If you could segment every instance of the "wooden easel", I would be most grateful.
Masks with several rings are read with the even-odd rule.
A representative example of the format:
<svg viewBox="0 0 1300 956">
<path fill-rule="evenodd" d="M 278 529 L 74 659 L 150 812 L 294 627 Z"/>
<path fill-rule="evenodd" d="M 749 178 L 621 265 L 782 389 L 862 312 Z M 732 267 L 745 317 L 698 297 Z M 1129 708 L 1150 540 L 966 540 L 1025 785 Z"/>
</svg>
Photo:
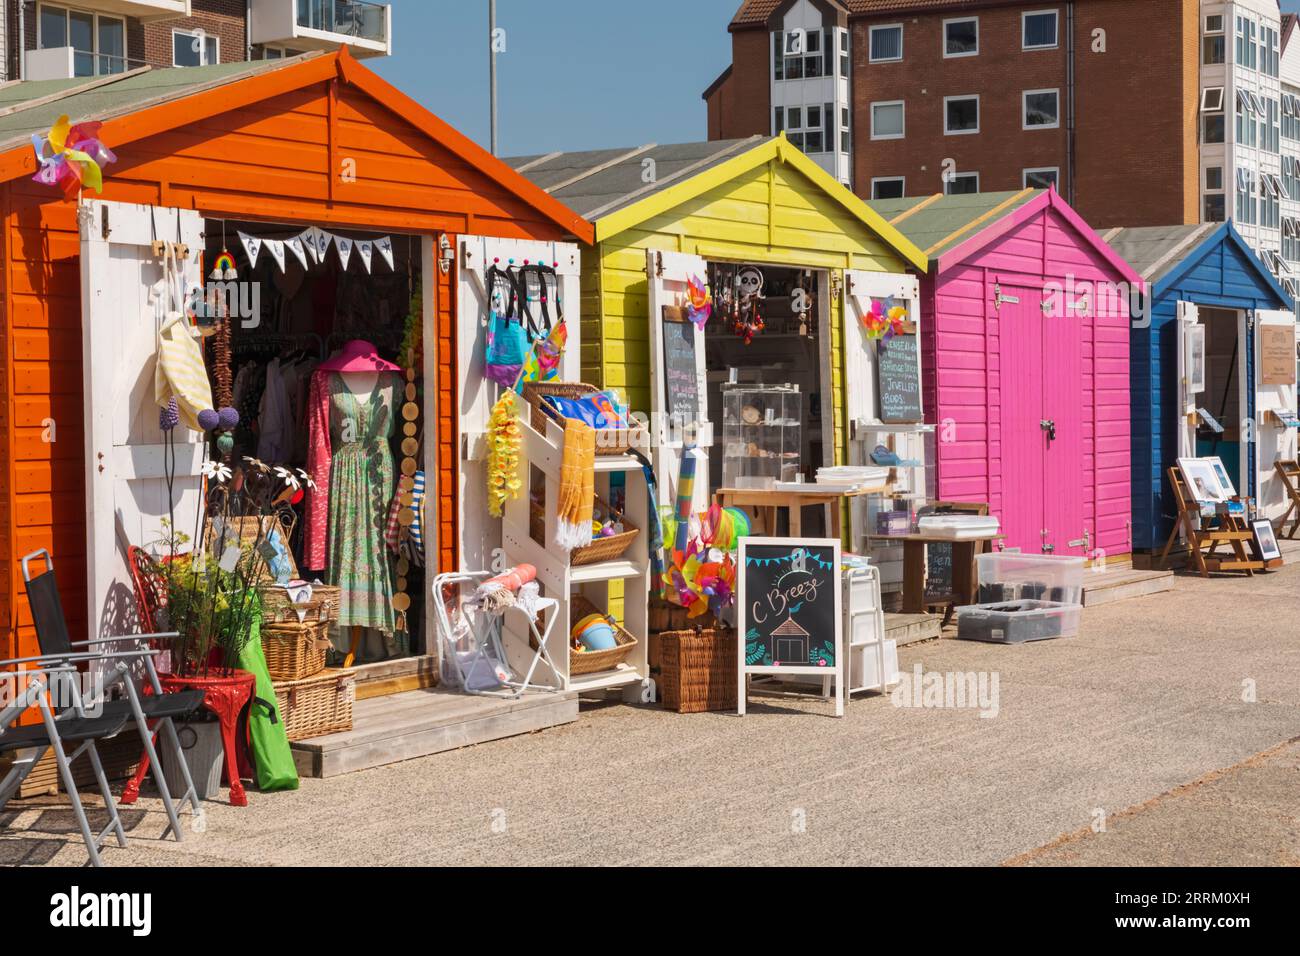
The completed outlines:
<svg viewBox="0 0 1300 956">
<path fill-rule="evenodd" d="M 1254 535 L 1243 517 L 1228 515 L 1218 515 L 1219 524 L 1213 528 L 1197 528 L 1201 506 L 1187 485 L 1179 468 L 1175 466 L 1168 469 L 1169 479 L 1175 495 L 1179 516 L 1161 555 L 1160 564 L 1162 569 L 1168 567 L 1168 557 L 1181 528 L 1186 534 L 1191 562 L 1202 576 L 1208 578 L 1211 572 L 1240 571 L 1251 577 L 1256 570 L 1265 570 L 1265 564 L 1252 558 L 1246 550 Z M 1228 545 L 1233 551 L 1233 557 L 1218 557 L 1217 552 L 1220 545 Z"/>
<path fill-rule="evenodd" d="M 1293 460 L 1287 461 L 1283 460 L 1275 462 L 1275 469 L 1283 484 L 1286 493 L 1289 499 L 1289 506 L 1278 525 L 1279 533 L 1283 530 L 1288 520 L 1295 515 L 1290 531 L 1282 535 L 1289 539 L 1294 539 L 1300 529 L 1300 462 Z"/>
</svg>

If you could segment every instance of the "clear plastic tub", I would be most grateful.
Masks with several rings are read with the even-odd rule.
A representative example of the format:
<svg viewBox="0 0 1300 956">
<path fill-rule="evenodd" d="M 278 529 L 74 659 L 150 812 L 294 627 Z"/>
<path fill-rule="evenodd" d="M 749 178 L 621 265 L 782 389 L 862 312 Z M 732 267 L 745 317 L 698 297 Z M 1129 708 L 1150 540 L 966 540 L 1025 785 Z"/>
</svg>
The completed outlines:
<svg viewBox="0 0 1300 956">
<path fill-rule="evenodd" d="M 978 604 L 994 604 L 1017 601 L 1043 601 L 1069 605 L 1081 605 L 1083 601 L 1083 587 L 1085 559 L 1080 557 L 999 552 L 977 555 L 979 588 Z"/>
<path fill-rule="evenodd" d="M 1082 610 L 1080 605 L 1030 600 L 1008 602 L 960 607 L 956 611 L 959 639 L 1001 643 L 1018 643 L 1077 636 Z"/>
</svg>

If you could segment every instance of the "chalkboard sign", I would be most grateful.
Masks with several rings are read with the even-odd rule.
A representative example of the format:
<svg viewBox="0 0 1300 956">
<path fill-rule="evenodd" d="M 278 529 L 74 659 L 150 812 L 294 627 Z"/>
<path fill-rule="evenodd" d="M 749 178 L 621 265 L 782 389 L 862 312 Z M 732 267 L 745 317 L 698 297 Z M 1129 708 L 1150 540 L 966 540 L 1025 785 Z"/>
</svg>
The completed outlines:
<svg viewBox="0 0 1300 956">
<path fill-rule="evenodd" d="M 744 714 L 747 674 L 799 674 L 834 675 L 837 689 L 837 713 L 842 713 L 843 669 L 841 646 L 840 543 L 833 539 L 743 538 L 739 544 L 738 616 L 739 642 L 739 712 Z"/>
<path fill-rule="evenodd" d="M 923 421 L 920 386 L 918 338 L 915 334 L 894 336 L 886 344 L 883 340 L 877 343 L 877 385 L 880 421 L 887 423 L 919 423 Z"/>
<path fill-rule="evenodd" d="M 926 545 L 927 557 L 927 568 L 925 590 L 925 599 L 927 603 L 943 603 L 953 599 L 953 544 L 931 542 Z"/>
<path fill-rule="evenodd" d="M 700 375 L 696 349 L 697 329 L 690 321 L 678 320 L 680 310 L 665 306 L 663 326 L 664 377 L 665 385 L 666 411 L 674 428 L 698 424 L 701 420 L 699 399 L 700 387 Z"/>
</svg>

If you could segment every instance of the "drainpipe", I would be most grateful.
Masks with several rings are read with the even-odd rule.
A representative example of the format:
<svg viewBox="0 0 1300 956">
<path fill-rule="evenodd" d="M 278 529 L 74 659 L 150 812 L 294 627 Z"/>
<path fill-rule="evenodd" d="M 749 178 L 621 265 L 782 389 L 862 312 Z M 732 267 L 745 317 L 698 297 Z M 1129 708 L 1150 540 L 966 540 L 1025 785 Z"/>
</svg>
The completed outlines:
<svg viewBox="0 0 1300 956">
<path fill-rule="evenodd" d="M 251 23 L 252 15 L 252 6 L 253 0 L 246 0 L 245 32 L 246 44 L 245 61 L 252 61 Z"/>
<path fill-rule="evenodd" d="M 18 0 L 17 6 L 18 10 L 17 49 L 17 74 L 20 81 L 25 79 L 25 8 L 26 4 L 25 0 Z"/>
<path fill-rule="evenodd" d="M 1067 22 L 1067 159 L 1066 200 L 1072 206 L 1076 206 L 1076 178 L 1075 174 L 1076 146 L 1075 96 L 1076 76 L 1075 7 L 1075 2 L 1070 2 L 1066 4 Z"/>
</svg>

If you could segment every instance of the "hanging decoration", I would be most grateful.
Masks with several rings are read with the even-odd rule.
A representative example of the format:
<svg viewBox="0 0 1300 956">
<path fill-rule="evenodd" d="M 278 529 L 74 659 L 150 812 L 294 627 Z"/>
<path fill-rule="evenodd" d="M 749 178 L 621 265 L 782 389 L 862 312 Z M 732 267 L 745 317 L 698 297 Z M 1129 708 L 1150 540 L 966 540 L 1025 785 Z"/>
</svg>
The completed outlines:
<svg viewBox="0 0 1300 956">
<path fill-rule="evenodd" d="M 896 335 L 904 334 L 908 310 L 906 306 L 897 304 L 892 297 L 881 298 L 871 297 L 871 308 L 862 314 L 861 322 L 868 341 L 879 339 L 887 342 Z"/>
<path fill-rule="evenodd" d="M 356 250 L 360 258 L 366 272 L 370 274 L 373 255 L 373 243 L 369 241 L 364 240 L 356 242 Z"/>
<path fill-rule="evenodd" d="M 309 268 L 308 258 L 302 236 L 298 236 L 286 240 L 284 244 L 286 248 L 294 254 L 304 269 Z"/>
<path fill-rule="evenodd" d="M 763 295 L 764 275 L 757 266 L 745 266 L 735 273 L 732 323 L 735 334 L 741 338 L 746 346 L 751 344 L 755 335 L 765 329 L 765 323 L 758 308 Z"/>
<path fill-rule="evenodd" d="M 251 266 L 256 266 L 263 246 L 262 239 L 239 232 L 238 236 L 248 258 Z"/>
<path fill-rule="evenodd" d="M 224 248 L 215 261 L 214 268 L 208 277 L 214 281 L 235 281 L 238 277 L 237 269 L 233 255 Z"/>
<path fill-rule="evenodd" d="M 264 248 L 270 252 L 280 272 L 283 273 L 285 269 L 285 250 L 283 241 L 272 239 L 266 239 L 263 243 Z"/>
<path fill-rule="evenodd" d="M 357 240 L 333 234 L 313 225 L 295 236 L 283 240 L 255 237 L 239 231 L 238 236 L 251 265 L 255 266 L 263 249 L 270 249 L 279 270 L 283 273 L 286 261 L 286 249 L 306 268 L 326 262 L 331 243 L 335 246 L 342 269 L 346 271 L 355 251 L 362 266 L 367 273 L 372 272 L 376 253 L 395 272 L 394 246 L 391 237 L 385 236 L 375 240 Z"/>
<path fill-rule="evenodd" d="M 504 503 L 518 496 L 522 487 L 522 481 L 519 473 L 522 436 L 516 417 L 515 401 L 516 393 L 508 389 L 503 391 L 490 414 L 488 437 L 488 482 L 489 512 L 492 517 L 502 517 Z"/>
<path fill-rule="evenodd" d="M 691 276 L 687 282 L 687 311 L 689 320 L 694 323 L 698 330 L 702 331 L 712 314 L 712 298 L 708 287 L 704 280 L 697 276 Z"/>
<path fill-rule="evenodd" d="M 103 166 L 117 161 L 117 157 L 98 137 L 102 124 L 98 122 L 84 122 L 72 126 L 67 115 L 62 115 L 45 136 L 33 133 L 32 140 L 39 168 L 33 178 L 36 182 L 61 187 L 66 198 L 73 198 L 84 185 L 102 194 Z"/>
<path fill-rule="evenodd" d="M 394 253 L 392 241 L 390 237 L 385 236 L 378 239 L 374 244 L 376 249 L 387 264 L 390 269 L 395 269 L 394 260 Z"/>
<path fill-rule="evenodd" d="M 340 236 L 334 236 L 333 240 L 338 253 L 342 269 L 346 271 L 353 250 L 354 240 Z"/>
</svg>

